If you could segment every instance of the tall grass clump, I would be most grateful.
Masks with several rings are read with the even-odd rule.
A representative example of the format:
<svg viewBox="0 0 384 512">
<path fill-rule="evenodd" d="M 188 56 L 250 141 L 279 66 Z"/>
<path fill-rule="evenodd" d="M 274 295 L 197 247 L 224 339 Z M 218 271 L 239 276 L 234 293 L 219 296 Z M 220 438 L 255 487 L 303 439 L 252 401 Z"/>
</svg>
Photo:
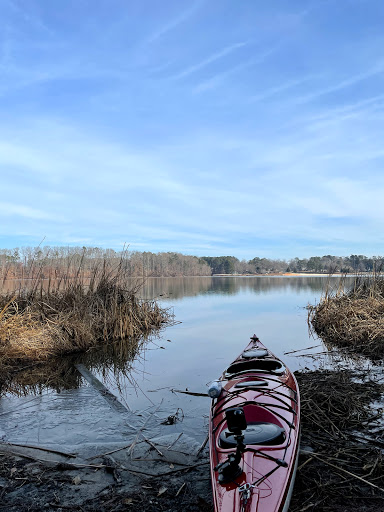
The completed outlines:
<svg viewBox="0 0 384 512">
<path fill-rule="evenodd" d="M 325 342 L 346 347 L 376 359 L 384 357 L 384 278 L 382 274 L 375 273 L 368 277 L 359 276 L 355 278 L 354 284 L 347 290 L 341 285 L 336 292 L 326 291 L 318 305 L 308 305 L 308 321 L 310 326 Z"/>
<path fill-rule="evenodd" d="M 14 367 L 29 361 L 43 361 L 59 355 L 82 351 L 105 344 L 119 341 L 129 344 L 137 344 L 139 339 L 173 321 L 169 310 L 161 308 L 155 300 L 143 300 L 138 297 L 138 286 L 130 285 L 123 257 L 118 264 L 113 266 L 106 261 L 100 264 L 95 265 L 91 272 L 84 273 L 80 263 L 77 271 L 68 273 L 56 281 L 43 279 L 42 273 L 33 269 L 34 278 L 30 281 L 25 281 L 14 293 L 6 292 L 0 295 L 0 364 L 4 369 Z"/>
</svg>

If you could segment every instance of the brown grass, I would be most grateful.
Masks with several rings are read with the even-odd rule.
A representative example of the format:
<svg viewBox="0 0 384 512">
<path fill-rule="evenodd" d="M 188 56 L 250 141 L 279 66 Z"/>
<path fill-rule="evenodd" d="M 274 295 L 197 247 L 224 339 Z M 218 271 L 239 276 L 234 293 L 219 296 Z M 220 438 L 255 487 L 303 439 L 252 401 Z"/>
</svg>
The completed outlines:
<svg viewBox="0 0 384 512">
<path fill-rule="evenodd" d="M 382 510 L 384 481 L 384 459 L 382 451 L 383 444 L 377 438 L 377 430 L 380 426 L 381 412 L 371 406 L 372 402 L 379 400 L 384 392 L 384 385 L 377 382 L 377 376 L 371 371 L 330 370 L 319 370 L 311 372 L 296 372 L 301 394 L 301 425 L 302 429 L 301 452 L 293 497 L 290 508 L 291 512 L 344 512 L 354 510 L 375 511 Z"/>
<path fill-rule="evenodd" d="M 380 275 L 375 275 L 369 278 L 357 277 L 352 289 L 346 290 L 341 287 L 334 293 L 326 291 L 319 304 L 314 306 L 308 306 L 308 321 L 311 328 L 326 342 L 347 347 L 357 352 L 376 358 L 382 358 L 384 354 L 384 278 Z"/>
<path fill-rule="evenodd" d="M 3 368 L 25 365 L 29 361 L 44 361 L 56 356 L 78 351 L 84 351 L 99 345 L 120 341 L 137 345 L 137 339 L 159 329 L 172 321 L 172 315 L 169 310 L 162 309 L 155 300 L 142 300 L 137 296 L 138 288 L 126 285 L 128 282 L 123 260 L 115 268 L 105 263 L 94 267 L 91 277 L 84 278 L 80 266 L 76 275 L 66 277 L 55 283 L 43 280 L 39 274 L 28 286 L 20 287 L 14 295 L 7 293 L 0 295 L 0 363 Z"/>
</svg>

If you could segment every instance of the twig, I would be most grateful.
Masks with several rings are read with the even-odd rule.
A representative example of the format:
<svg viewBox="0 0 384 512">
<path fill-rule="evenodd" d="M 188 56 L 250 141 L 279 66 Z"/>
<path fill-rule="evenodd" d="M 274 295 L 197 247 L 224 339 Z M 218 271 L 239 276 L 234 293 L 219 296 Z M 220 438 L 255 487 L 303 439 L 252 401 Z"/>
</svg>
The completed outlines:
<svg viewBox="0 0 384 512">
<path fill-rule="evenodd" d="M 181 393 L 193 396 L 197 396 L 208 397 L 209 399 L 209 395 L 205 393 L 192 392 L 185 390 L 184 392 L 183 390 L 171 389 L 170 391 L 174 393 Z"/>
<path fill-rule="evenodd" d="M 128 453 L 132 453 L 132 452 L 134 448 L 137 443 L 139 435 L 141 434 L 148 422 L 157 411 L 158 411 L 162 404 L 163 400 L 161 400 L 161 401 L 157 408 L 151 414 L 144 423 L 137 433 L 137 434 L 134 440 L 128 449 Z"/>
<path fill-rule="evenodd" d="M 181 432 L 178 436 L 167 448 L 167 450 L 168 450 L 177 443 L 177 442 L 181 437 L 183 434 L 183 432 Z"/>
<path fill-rule="evenodd" d="M 321 344 L 313 346 L 312 346 L 301 349 L 291 351 L 287 352 L 284 352 L 284 355 L 287 355 L 295 353 L 300 351 L 307 350 L 321 346 Z"/>
<path fill-rule="evenodd" d="M 322 462 L 332 467 L 337 470 L 346 474 L 363 482 L 368 485 L 372 486 L 372 487 L 384 492 L 384 489 L 376 485 L 361 477 L 350 472 L 331 463 L 325 460 L 316 454 L 312 452 L 307 452 L 303 449 L 302 453 L 308 454 L 316 458 Z"/>
<path fill-rule="evenodd" d="M 379 440 L 369 438 L 355 434 L 349 434 L 350 436 L 360 440 L 362 440 L 366 441 L 366 442 L 382 448 L 384 448 L 384 442 Z"/>
<path fill-rule="evenodd" d="M 122 468 L 120 469 L 123 471 L 127 471 L 133 473 L 137 473 L 156 478 L 169 475 L 183 471 L 189 471 L 199 466 L 204 465 L 209 463 L 209 461 L 204 461 L 206 462 L 201 462 L 193 465 L 187 466 L 169 471 L 163 472 L 156 474 L 150 473 L 147 471 L 141 471 L 136 469 Z"/>
<path fill-rule="evenodd" d="M 164 455 L 155 445 L 154 443 L 153 443 L 148 439 L 141 433 L 142 437 L 143 437 L 145 442 L 149 444 L 153 449 L 155 449 L 158 454 L 163 457 Z"/>
<path fill-rule="evenodd" d="M 92 460 L 96 458 L 103 457 L 117 452 L 130 447 L 132 443 L 130 443 L 130 444 L 113 450 L 102 454 L 100 454 L 90 457 L 87 459 L 85 460 Z"/>
<path fill-rule="evenodd" d="M 311 457 L 309 458 L 302 464 L 297 468 L 297 471 L 300 471 L 305 465 L 313 460 L 313 458 Z"/>
<path fill-rule="evenodd" d="M 93 459 L 101 457 L 115 453 L 124 449 L 129 449 L 129 452 L 131 452 L 137 442 L 138 438 L 138 437 L 142 431 L 145 427 L 149 420 L 158 410 L 162 404 L 163 400 L 162 400 L 158 406 L 155 411 L 153 411 L 149 417 L 147 419 L 139 431 L 138 431 L 136 436 L 133 442 L 128 445 L 116 449 L 105 453 L 96 455 L 88 458 L 87 460 L 93 460 Z"/>
<path fill-rule="evenodd" d="M 177 492 L 175 496 L 177 497 L 185 486 L 185 484 L 186 486 L 185 481 L 181 486 Z"/>
<path fill-rule="evenodd" d="M 209 439 L 209 435 L 208 433 L 202 444 L 198 450 L 196 454 L 198 456 L 199 456 L 201 452 L 202 452 L 206 445 Z"/>
</svg>

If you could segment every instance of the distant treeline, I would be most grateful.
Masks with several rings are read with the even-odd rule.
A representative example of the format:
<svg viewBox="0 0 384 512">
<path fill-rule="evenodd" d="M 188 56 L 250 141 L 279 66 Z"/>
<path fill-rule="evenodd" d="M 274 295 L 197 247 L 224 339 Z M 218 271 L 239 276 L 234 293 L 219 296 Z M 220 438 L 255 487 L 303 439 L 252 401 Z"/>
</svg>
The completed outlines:
<svg viewBox="0 0 384 512">
<path fill-rule="evenodd" d="M 46 277 L 58 277 L 75 273 L 81 268 L 82 272 L 92 271 L 95 265 L 99 265 L 106 261 L 118 264 L 122 263 L 129 275 L 149 277 L 200 276 L 209 276 L 215 274 L 265 274 L 291 272 L 341 273 L 382 271 L 384 263 L 384 257 L 378 256 L 369 257 L 362 255 L 353 255 L 346 257 L 327 255 L 321 257 L 315 256 L 308 258 L 295 258 L 290 260 L 262 258 L 256 257 L 250 260 L 240 260 L 233 256 L 226 256 L 214 257 L 208 256 L 200 257 L 172 252 L 151 253 L 125 250 L 119 251 L 94 247 L 24 247 L 12 249 L 0 249 L 0 274 L 2 278 L 17 278 L 30 277 L 30 271 L 39 272 Z"/>
</svg>

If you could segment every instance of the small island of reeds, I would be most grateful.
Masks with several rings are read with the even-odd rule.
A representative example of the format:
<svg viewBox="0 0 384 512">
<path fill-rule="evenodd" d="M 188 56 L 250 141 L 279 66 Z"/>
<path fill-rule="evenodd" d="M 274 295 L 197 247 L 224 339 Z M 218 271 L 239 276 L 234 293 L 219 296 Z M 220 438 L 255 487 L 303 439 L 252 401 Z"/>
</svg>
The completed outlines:
<svg viewBox="0 0 384 512">
<path fill-rule="evenodd" d="M 105 344 L 123 342 L 130 346 L 134 355 L 142 339 L 172 322 L 173 316 L 170 310 L 160 307 L 155 299 L 145 300 L 138 296 L 139 286 L 128 279 L 123 259 L 115 266 L 106 261 L 99 263 L 90 271 L 84 272 L 80 264 L 76 272 L 71 271 L 57 279 L 45 279 L 43 274 L 38 268 L 30 269 L 29 275 L 34 277 L 26 278 L 10 291 L 0 291 L 0 367 L 3 375 L 33 362 L 46 361 L 57 356 L 83 351 Z"/>
<path fill-rule="evenodd" d="M 318 305 L 308 305 L 308 322 L 311 328 L 322 338 L 324 342 L 343 347 L 375 359 L 382 359 L 384 355 L 384 276 L 380 274 L 374 274 L 368 277 L 362 276 L 356 277 L 353 285 L 347 289 L 341 282 L 337 290 L 333 292 L 327 289 Z"/>
</svg>

